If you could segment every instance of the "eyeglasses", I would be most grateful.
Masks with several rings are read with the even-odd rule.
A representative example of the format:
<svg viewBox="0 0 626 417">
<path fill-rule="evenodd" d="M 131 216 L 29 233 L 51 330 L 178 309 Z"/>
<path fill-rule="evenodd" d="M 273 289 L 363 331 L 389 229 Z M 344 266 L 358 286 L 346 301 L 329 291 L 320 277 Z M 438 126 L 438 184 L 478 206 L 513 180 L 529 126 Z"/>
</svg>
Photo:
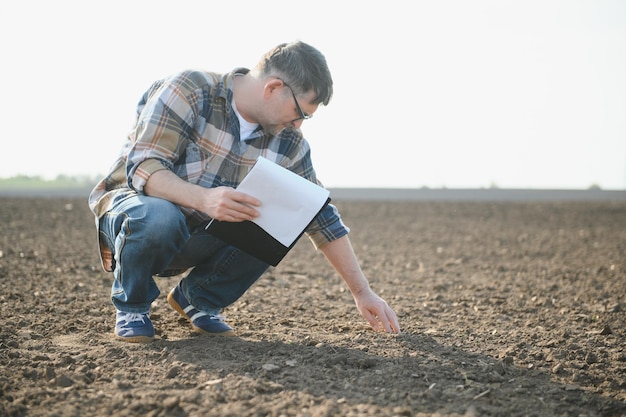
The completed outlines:
<svg viewBox="0 0 626 417">
<path fill-rule="evenodd" d="M 289 89 L 293 97 L 296 107 L 298 113 L 300 117 L 296 119 L 293 119 L 292 122 L 295 122 L 301 120 L 306 120 L 310 119 L 314 116 L 313 115 L 309 115 L 303 112 L 296 98 L 296 96 L 292 88 L 285 82 L 281 79 L 277 78 L 282 81 L 285 87 L 289 88 Z"/>
</svg>

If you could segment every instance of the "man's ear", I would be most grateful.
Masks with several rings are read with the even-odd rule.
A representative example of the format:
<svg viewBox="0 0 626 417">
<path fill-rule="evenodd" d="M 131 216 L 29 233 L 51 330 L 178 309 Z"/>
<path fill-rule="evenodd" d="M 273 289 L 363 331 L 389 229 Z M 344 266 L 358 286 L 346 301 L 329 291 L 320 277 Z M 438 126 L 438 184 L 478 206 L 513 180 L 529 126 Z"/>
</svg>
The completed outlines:
<svg viewBox="0 0 626 417">
<path fill-rule="evenodd" d="M 267 80 L 264 86 L 264 98 L 266 99 L 270 98 L 271 95 L 280 91 L 284 85 L 284 84 L 280 79 L 274 78 L 272 78 Z"/>
</svg>

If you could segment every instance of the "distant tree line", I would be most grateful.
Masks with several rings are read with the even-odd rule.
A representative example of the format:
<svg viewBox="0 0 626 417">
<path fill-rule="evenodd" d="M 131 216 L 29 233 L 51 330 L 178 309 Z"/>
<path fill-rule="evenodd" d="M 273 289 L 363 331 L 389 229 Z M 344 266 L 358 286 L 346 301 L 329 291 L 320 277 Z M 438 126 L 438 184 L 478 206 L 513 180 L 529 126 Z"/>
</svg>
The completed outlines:
<svg viewBox="0 0 626 417">
<path fill-rule="evenodd" d="M 61 174 L 53 179 L 47 179 L 41 176 L 18 175 L 7 178 L 0 178 L 0 188 L 4 189 L 29 188 L 78 188 L 91 187 L 98 181 L 99 177 L 95 176 L 72 176 Z"/>
<path fill-rule="evenodd" d="M 41 176 L 35 176 L 19 175 L 8 178 L 0 178 L 0 189 L 13 189 L 28 188 L 32 189 L 45 188 L 80 188 L 93 187 L 103 176 L 72 176 L 61 174 L 53 179 L 47 179 Z M 587 188 L 590 190 L 599 190 L 603 189 L 599 185 L 594 183 Z M 493 181 L 488 188 L 493 189 L 501 188 Z M 431 188 L 424 186 L 420 188 L 426 189 Z M 443 186 L 442 189 L 448 188 Z"/>
</svg>

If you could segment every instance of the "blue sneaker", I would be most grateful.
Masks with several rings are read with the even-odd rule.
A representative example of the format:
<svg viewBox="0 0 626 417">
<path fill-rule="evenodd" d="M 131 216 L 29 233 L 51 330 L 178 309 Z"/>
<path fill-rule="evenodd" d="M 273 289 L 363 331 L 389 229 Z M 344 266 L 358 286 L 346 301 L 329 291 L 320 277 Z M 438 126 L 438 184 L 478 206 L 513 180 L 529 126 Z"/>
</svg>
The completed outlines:
<svg viewBox="0 0 626 417">
<path fill-rule="evenodd" d="M 179 284 L 167 296 L 168 303 L 180 314 L 190 322 L 194 331 L 198 333 L 217 336 L 234 336 L 234 331 L 229 325 L 224 322 L 224 318 L 220 315 L 213 315 L 199 310 L 189 303 L 182 293 Z"/>
<path fill-rule="evenodd" d="M 154 328 L 149 316 L 149 313 L 128 313 L 117 311 L 116 318 L 115 337 L 126 342 L 137 343 L 147 343 L 152 341 L 155 333 Z"/>
</svg>

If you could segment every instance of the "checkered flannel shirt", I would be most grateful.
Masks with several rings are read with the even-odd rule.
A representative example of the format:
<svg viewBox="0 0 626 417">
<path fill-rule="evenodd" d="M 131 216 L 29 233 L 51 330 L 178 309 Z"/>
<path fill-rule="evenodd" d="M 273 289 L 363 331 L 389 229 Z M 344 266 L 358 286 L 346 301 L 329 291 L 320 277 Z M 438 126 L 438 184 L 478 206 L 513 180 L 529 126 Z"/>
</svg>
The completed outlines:
<svg viewBox="0 0 626 417">
<path fill-rule="evenodd" d="M 309 145 L 299 129 L 286 129 L 277 135 L 271 135 L 259 127 L 250 137 L 242 141 L 239 137 L 239 121 L 232 107 L 233 96 L 232 82 L 235 75 L 248 73 L 247 69 L 241 68 L 227 74 L 219 74 L 195 70 L 185 71 L 155 82 L 144 94 L 137 106 L 137 120 L 108 175 L 97 184 L 89 196 L 89 205 L 95 216 L 97 228 L 100 219 L 111 207 L 115 199 L 134 194 L 141 194 L 150 175 L 159 170 L 170 170 L 186 181 L 208 188 L 223 186 L 236 187 L 260 155 L 319 185 L 311 160 Z M 347 234 L 349 230 L 343 223 L 335 206 L 329 204 L 316 218 L 305 232 L 316 248 Z M 181 206 L 190 227 L 210 220 L 208 214 Z M 99 246 L 103 269 L 110 271 L 114 268 L 111 250 L 100 237 Z"/>
</svg>

